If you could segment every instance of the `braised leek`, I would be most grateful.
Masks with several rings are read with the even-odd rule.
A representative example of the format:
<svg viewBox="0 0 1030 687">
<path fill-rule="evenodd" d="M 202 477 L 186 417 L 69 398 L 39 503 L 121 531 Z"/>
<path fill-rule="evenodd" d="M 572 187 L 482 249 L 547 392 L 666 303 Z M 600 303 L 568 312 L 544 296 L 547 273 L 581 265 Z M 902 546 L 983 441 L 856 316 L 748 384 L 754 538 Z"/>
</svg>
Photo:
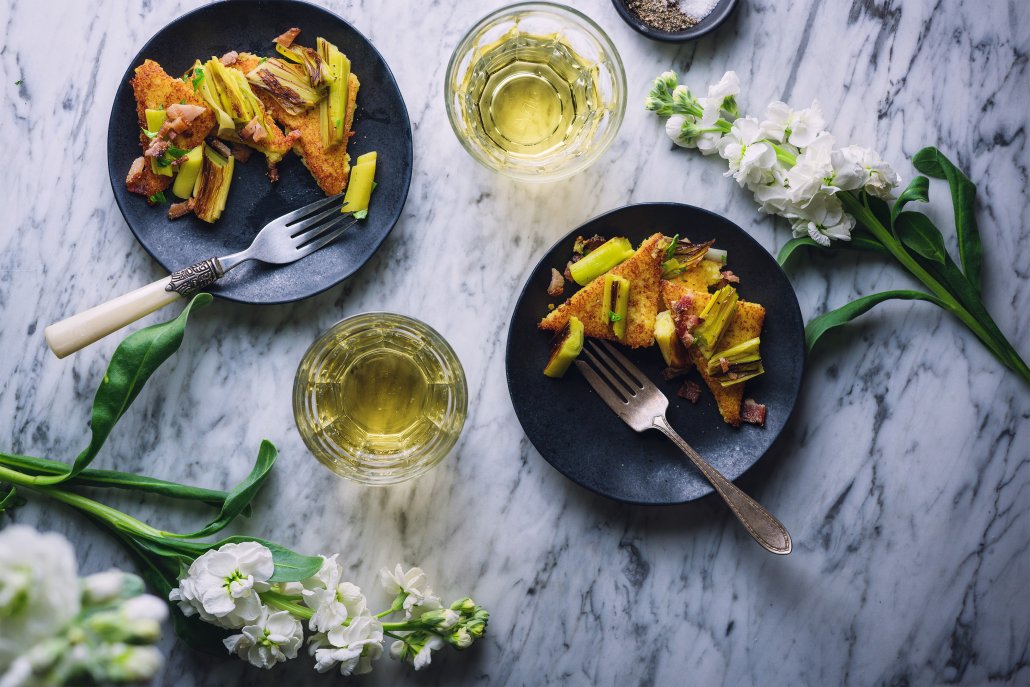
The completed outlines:
<svg viewBox="0 0 1030 687">
<path fill-rule="evenodd" d="M 323 147 L 329 147 L 345 143 L 346 116 L 348 97 L 348 86 L 351 62 L 336 46 L 319 36 L 317 42 L 317 53 L 327 67 L 330 78 L 328 94 L 325 100 L 319 102 L 319 115 Z"/>
<path fill-rule="evenodd" d="M 294 115 L 301 114 L 315 106 L 322 98 L 325 89 L 312 86 L 304 66 L 296 63 L 276 58 L 272 58 L 263 62 L 246 74 L 247 82 L 263 89 L 287 112 Z"/>
<path fill-rule="evenodd" d="M 575 282 L 583 287 L 599 276 L 631 257 L 635 253 L 630 242 L 624 237 L 616 237 L 603 244 L 589 253 L 569 267 L 569 272 Z"/>
<path fill-rule="evenodd" d="M 721 385 L 725 387 L 741 383 L 764 373 L 759 349 L 760 343 L 760 338 L 756 337 L 743 342 L 725 350 L 714 354 L 708 363 L 708 372 L 711 377 L 718 380 Z"/>
<path fill-rule="evenodd" d="M 203 161 L 194 189 L 195 202 L 194 214 L 203 221 L 211 223 L 219 219 L 225 207 L 234 169 L 234 158 L 230 155 L 227 159 L 209 147 L 204 146 Z"/>
<path fill-rule="evenodd" d="M 738 296 L 736 290 L 731 286 L 727 285 L 713 294 L 699 316 L 701 321 L 692 332 L 695 344 L 706 360 L 711 358 L 724 334 L 736 315 Z"/>
</svg>

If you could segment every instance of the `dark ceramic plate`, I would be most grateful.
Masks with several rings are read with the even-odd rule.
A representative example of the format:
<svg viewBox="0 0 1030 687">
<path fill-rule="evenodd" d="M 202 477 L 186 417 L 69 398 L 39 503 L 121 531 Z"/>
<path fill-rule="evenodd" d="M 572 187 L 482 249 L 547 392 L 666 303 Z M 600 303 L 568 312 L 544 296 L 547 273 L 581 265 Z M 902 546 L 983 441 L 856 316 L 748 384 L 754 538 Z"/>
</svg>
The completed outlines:
<svg viewBox="0 0 1030 687">
<path fill-rule="evenodd" d="M 729 479 L 736 479 L 764 455 L 787 423 L 799 393 L 805 359 L 803 322 L 794 290 L 775 260 L 756 240 L 727 219 L 703 209 L 676 203 L 649 203 L 623 207 L 589 221 L 556 243 L 543 257 L 529 277 L 511 318 L 506 355 L 506 373 L 513 406 L 526 435 L 544 458 L 561 473 L 591 491 L 623 502 L 658 505 L 688 502 L 710 493 L 713 489 L 669 440 L 654 430 L 638 434 L 621 422 L 593 391 L 574 366 L 558 381 L 541 374 L 548 358 L 551 333 L 536 328 L 552 300 L 546 293 L 551 267 L 564 268 L 577 235 L 626 236 L 636 245 L 656 231 L 687 236 L 696 241 L 715 239 L 717 247 L 728 250 L 730 268 L 741 278 L 740 297 L 763 304 L 767 311 L 762 336 L 762 353 L 766 374 L 747 382 L 746 395 L 768 406 L 766 427 L 746 425 L 735 429 L 722 421 L 712 395 L 693 371 L 690 378 L 697 379 L 705 391 L 696 406 L 675 396 L 681 380 L 666 381 L 660 376 L 665 364 L 657 348 L 622 351 L 671 399 L 667 416 L 674 429 Z"/>
<path fill-rule="evenodd" d="M 713 31 L 727 20 L 737 6 L 737 0 L 720 0 L 710 13 L 695 25 L 684 30 L 671 32 L 657 29 L 645 23 L 632 11 L 628 8 L 626 0 L 612 0 L 617 11 L 623 20 L 635 30 L 645 36 L 652 39 L 665 42 L 684 42 L 696 39 Z"/>
<path fill-rule="evenodd" d="M 213 293 L 228 300 L 261 304 L 282 303 L 313 296 L 350 276 L 371 257 L 399 219 L 408 191 L 412 166 L 412 137 L 407 111 L 395 79 L 381 55 L 365 37 L 340 17 L 323 9 L 295 0 L 232 1 L 207 5 L 178 18 L 159 31 L 129 64 L 115 98 L 108 129 L 108 166 L 115 199 L 129 227 L 143 247 L 170 273 L 208 257 L 225 255 L 245 248 L 267 221 L 324 196 L 298 156 L 291 153 L 279 164 L 280 181 L 273 185 L 266 179 L 264 157 L 256 152 L 246 165 L 237 163 L 224 214 L 215 224 L 207 224 L 191 216 L 170 222 L 165 215 L 167 207 L 149 207 L 143 197 L 126 191 L 124 180 L 132 161 L 139 156 L 138 125 L 130 80 L 134 69 L 147 58 L 157 61 L 172 76 L 183 74 L 197 57 L 203 60 L 234 49 L 264 55 L 274 55 L 273 37 L 292 27 L 301 27 L 300 44 L 313 45 L 316 36 L 324 36 L 347 54 L 361 82 L 349 151 L 353 159 L 365 152 L 377 150 L 377 189 L 372 196 L 368 218 L 330 245 L 298 262 L 276 267 L 250 261 L 239 267 L 210 289 Z"/>
</svg>

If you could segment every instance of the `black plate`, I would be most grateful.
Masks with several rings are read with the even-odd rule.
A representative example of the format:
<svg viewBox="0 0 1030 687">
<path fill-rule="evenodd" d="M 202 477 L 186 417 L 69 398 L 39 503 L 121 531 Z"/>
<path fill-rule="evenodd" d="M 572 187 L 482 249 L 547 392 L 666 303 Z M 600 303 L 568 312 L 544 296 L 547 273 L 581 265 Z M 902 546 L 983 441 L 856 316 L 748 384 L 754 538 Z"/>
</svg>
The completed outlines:
<svg viewBox="0 0 1030 687">
<path fill-rule="evenodd" d="M 692 371 L 705 391 L 696 406 L 675 396 L 681 380 L 666 381 L 660 376 L 665 364 L 657 347 L 622 351 L 650 377 L 671 400 L 667 416 L 674 429 L 729 479 L 736 479 L 766 453 L 787 422 L 799 394 L 805 358 L 803 320 L 793 288 L 775 260 L 756 240 L 727 219 L 703 209 L 676 203 L 649 203 L 623 207 L 600 216 L 571 231 L 545 254 L 529 277 L 511 318 L 506 355 L 507 380 L 515 412 L 528 438 L 550 464 L 573 481 L 598 494 L 629 503 L 660 505 L 688 502 L 710 493 L 713 489 L 669 440 L 655 430 L 638 434 L 621 422 L 596 394 L 573 366 L 562 380 L 549 379 L 541 373 L 547 361 L 551 334 L 536 327 L 554 300 L 545 294 L 552 266 L 563 270 L 577 235 L 626 236 L 636 245 L 657 230 L 669 235 L 678 233 L 695 241 L 715 239 L 716 246 L 729 252 L 729 267 L 741 278 L 740 297 L 761 303 L 767 310 L 762 336 L 762 353 L 766 374 L 747 382 L 746 395 L 768 405 L 766 427 L 745 425 L 735 429 L 722 421 L 711 393 Z"/>
<path fill-rule="evenodd" d="M 159 31 L 142 49 L 127 68 L 113 103 L 108 132 L 108 165 L 115 199 L 130 229 L 149 254 L 170 272 L 210 257 L 228 254 L 245 248 L 269 220 L 325 196 L 296 154 L 288 154 L 279 166 L 280 181 L 273 185 L 266 179 L 264 157 L 256 152 L 246 165 L 237 163 L 224 215 L 212 225 L 190 216 L 171 222 L 166 217 L 167 206 L 150 208 L 143 197 L 127 192 L 124 180 L 132 161 L 140 155 L 135 101 L 129 81 L 135 68 L 147 58 L 157 61 L 173 77 L 184 73 L 197 57 L 202 60 L 233 50 L 274 55 L 273 37 L 292 27 L 302 28 L 299 43 L 313 46 L 316 36 L 324 36 L 347 54 L 361 82 L 349 151 L 353 159 L 365 152 L 377 150 L 377 189 L 372 195 L 368 218 L 329 246 L 294 264 L 274 267 L 254 262 L 244 263 L 209 290 L 232 301 L 265 304 L 289 302 L 317 294 L 349 277 L 372 256 L 399 219 L 410 185 L 412 165 L 412 137 L 407 111 L 396 81 L 381 55 L 363 35 L 334 13 L 297 0 L 230 1 L 207 5 L 178 18 Z"/>
</svg>

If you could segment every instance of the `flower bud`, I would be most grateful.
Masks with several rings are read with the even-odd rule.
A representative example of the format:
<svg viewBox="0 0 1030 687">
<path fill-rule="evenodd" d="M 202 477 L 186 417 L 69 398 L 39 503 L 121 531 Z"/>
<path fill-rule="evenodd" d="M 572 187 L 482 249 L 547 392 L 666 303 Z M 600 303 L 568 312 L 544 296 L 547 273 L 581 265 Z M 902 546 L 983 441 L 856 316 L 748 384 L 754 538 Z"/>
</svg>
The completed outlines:
<svg viewBox="0 0 1030 687">
<path fill-rule="evenodd" d="M 674 71 L 665 71 L 656 78 L 655 85 L 656 87 L 660 86 L 670 91 L 676 88 L 678 83 L 678 77 Z"/>
<path fill-rule="evenodd" d="M 118 598 L 121 594 L 124 586 L 125 574 L 118 570 L 114 569 L 86 576 L 82 581 L 83 593 L 83 600 L 89 604 L 101 604 L 108 603 Z"/>
<path fill-rule="evenodd" d="M 458 649 L 465 649 L 472 645 L 473 641 L 473 637 L 465 627 L 459 627 L 456 631 L 450 634 L 447 638 L 448 642 L 450 643 Z"/>
<path fill-rule="evenodd" d="M 464 613 L 471 613 L 475 607 L 474 601 L 469 597 L 465 597 L 454 602 L 450 607 L 452 609 Z"/>
<path fill-rule="evenodd" d="M 102 648 L 101 653 L 104 659 L 100 663 L 105 666 L 108 680 L 114 682 L 143 682 L 151 680 L 160 669 L 163 663 L 163 658 L 158 649 L 152 646 L 130 646 L 123 644 L 112 644 Z"/>
</svg>

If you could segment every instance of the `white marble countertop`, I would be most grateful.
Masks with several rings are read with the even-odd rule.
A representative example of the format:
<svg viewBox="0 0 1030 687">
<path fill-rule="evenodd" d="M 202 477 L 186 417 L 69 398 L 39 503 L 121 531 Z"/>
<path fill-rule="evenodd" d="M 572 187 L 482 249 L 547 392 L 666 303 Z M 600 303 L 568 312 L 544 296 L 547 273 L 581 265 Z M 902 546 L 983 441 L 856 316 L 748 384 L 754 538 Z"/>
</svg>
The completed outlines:
<svg viewBox="0 0 1030 687">
<path fill-rule="evenodd" d="M 375 258 L 346 284 L 305 302 L 265 308 L 219 303 L 195 318 L 182 351 L 158 373 L 94 464 L 214 487 L 232 485 L 247 473 L 262 437 L 279 445 L 281 460 L 244 529 L 305 552 L 339 551 L 356 583 L 372 587 L 378 567 L 400 560 L 421 564 L 446 597 L 469 592 L 492 610 L 488 638 L 466 655 L 442 655 L 422 674 L 387 660 L 360 684 L 852 684 L 859 685 L 1029 683 L 1030 388 L 1003 370 L 958 322 L 928 304 L 895 302 L 878 308 L 811 356 L 797 413 L 779 446 L 739 482 L 782 519 L 794 536 L 795 552 L 785 559 L 764 554 L 712 497 L 684 507 L 649 509 L 612 504 L 567 482 L 532 449 L 515 419 L 504 380 L 503 353 L 512 302 L 529 268 L 555 239 L 586 219 L 624 203 L 672 199 L 708 207 L 747 228 L 772 252 L 790 237 L 786 227 L 758 214 L 750 198 L 722 176 L 721 162 L 673 149 L 655 118 L 639 106 L 651 78 L 670 67 L 700 87 L 735 68 L 744 83 L 743 109 L 757 109 L 777 97 L 801 106 L 818 96 L 837 139 L 878 148 L 909 178 L 908 155 L 936 143 L 979 183 L 988 306 L 1026 358 L 1030 353 L 1030 231 L 1027 227 L 1030 6 L 1018 0 L 824 3 L 745 0 L 727 26 L 700 41 L 679 46 L 656 44 L 629 30 L 606 0 L 576 3 L 610 32 L 626 64 L 631 100 L 621 133 L 599 164 L 565 183 L 520 186 L 482 169 L 463 152 L 446 122 L 442 96 L 445 60 L 465 29 L 499 2 L 325 2 L 367 35 L 383 53 L 400 82 L 414 126 L 415 170 L 404 217 Z M 152 32 L 199 1 L 48 3 L 12 0 L 2 5 L 0 146 L 8 159 L 0 192 L 6 220 L 0 233 L 0 447 L 69 460 L 84 444 L 89 401 L 118 337 L 61 362 L 48 353 L 41 333 L 46 324 L 160 276 L 160 268 L 138 247 L 114 204 L 106 172 L 105 135 L 111 100 L 125 67 Z M 374 308 L 414 314 L 449 338 L 464 363 L 470 387 L 470 418 L 456 451 L 431 474 L 401 487 L 369 489 L 336 478 L 310 458 L 293 424 L 290 390 L 296 363 L 317 333 L 344 316 Z M 872 259 L 843 256 L 799 262 L 789 270 L 807 318 L 865 292 L 912 284 L 900 270 Z M 330 684 L 303 661 L 265 674 L 234 659 L 200 656 L 167 637 L 161 685 Z M 56 504 L 33 501 L 13 518 L 73 536 L 84 572 L 133 563 L 111 538 Z M 172 529 L 198 521 L 198 514 L 153 499 L 113 494 L 113 504 Z M 952 240 L 946 189 L 934 185 L 936 214 Z"/>
</svg>

